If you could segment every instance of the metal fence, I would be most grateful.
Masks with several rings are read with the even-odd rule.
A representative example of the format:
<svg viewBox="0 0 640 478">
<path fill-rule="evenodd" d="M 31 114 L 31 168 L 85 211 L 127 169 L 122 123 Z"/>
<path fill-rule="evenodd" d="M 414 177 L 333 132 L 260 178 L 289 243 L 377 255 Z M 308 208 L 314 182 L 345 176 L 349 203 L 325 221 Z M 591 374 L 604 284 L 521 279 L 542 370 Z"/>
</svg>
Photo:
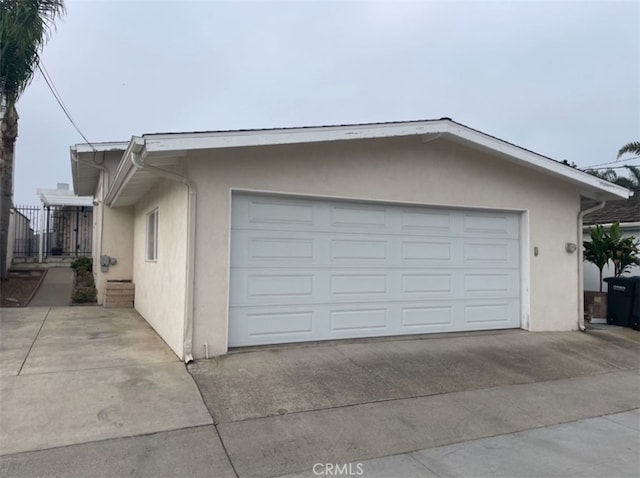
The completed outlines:
<svg viewBox="0 0 640 478">
<path fill-rule="evenodd" d="M 55 256 L 90 256 L 92 252 L 92 238 L 93 208 L 85 206 L 45 206 L 44 210 L 39 206 L 15 206 L 13 219 L 14 225 L 14 237 L 13 258 L 20 258 L 35 257 L 39 255 L 41 240 L 44 257 Z"/>
</svg>

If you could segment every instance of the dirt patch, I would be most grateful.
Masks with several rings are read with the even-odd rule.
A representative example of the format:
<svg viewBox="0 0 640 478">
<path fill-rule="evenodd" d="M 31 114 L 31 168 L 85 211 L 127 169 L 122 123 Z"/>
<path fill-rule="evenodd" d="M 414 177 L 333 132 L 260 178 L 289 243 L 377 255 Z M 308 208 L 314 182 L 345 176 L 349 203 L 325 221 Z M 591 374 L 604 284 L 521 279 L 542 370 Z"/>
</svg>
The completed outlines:
<svg viewBox="0 0 640 478">
<path fill-rule="evenodd" d="M 0 281 L 0 307 L 26 307 L 39 287 L 47 270 L 32 270 L 30 271 L 17 271 L 9 272 L 7 281 Z"/>
</svg>

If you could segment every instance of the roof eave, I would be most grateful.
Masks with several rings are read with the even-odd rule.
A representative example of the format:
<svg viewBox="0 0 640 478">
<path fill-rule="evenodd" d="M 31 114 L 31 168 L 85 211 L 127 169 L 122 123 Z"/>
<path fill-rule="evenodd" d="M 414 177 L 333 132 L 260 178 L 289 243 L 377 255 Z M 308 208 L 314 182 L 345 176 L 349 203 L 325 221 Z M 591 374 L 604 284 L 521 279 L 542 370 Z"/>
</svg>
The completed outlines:
<svg viewBox="0 0 640 478">
<path fill-rule="evenodd" d="M 398 123 L 275 129 L 267 130 L 159 134 L 146 134 L 141 137 L 132 137 L 122 158 L 106 200 L 107 204 L 113 204 L 134 173 L 135 167 L 131 160 L 132 152 L 139 153 L 144 150 L 145 155 L 153 156 L 175 154 L 182 154 L 190 150 L 198 150 L 278 145 L 412 136 L 421 136 L 426 140 L 442 137 L 517 163 L 551 176 L 562 179 L 577 186 L 583 196 L 601 201 L 623 198 L 629 198 L 632 194 L 629 190 L 533 152 L 447 119 Z"/>
<path fill-rule="evenodd" d="M 116 206 L 117 199 L 137 169 L 132 160 L 132 154 L 141 152 L 145 145 L 144 138 L 133 136 L 129 142 L 120 162 L 117 167 L 115 175 L 111 184 L 105 195 L 104 202 L 107 206 Z"/>
<path fill-rule="evenodd" d="M 99 180 L 99 175 L 92 175 L 93 177 L 89 179 L 83 177 L 81 164 L 84 163 L 91 168 L 100 168 L 92 160 L 96 153 L 103 152 L 120 151 L 124 151 L 128 144 L 127 142 L 102 142 L 104 143 L 82 144 L 77 144 L 70 147 L 70 155 L 72 174 L 73 191 L 77 195 L 82 196 L 93 195 L 97 187 Z"/>
</svg>

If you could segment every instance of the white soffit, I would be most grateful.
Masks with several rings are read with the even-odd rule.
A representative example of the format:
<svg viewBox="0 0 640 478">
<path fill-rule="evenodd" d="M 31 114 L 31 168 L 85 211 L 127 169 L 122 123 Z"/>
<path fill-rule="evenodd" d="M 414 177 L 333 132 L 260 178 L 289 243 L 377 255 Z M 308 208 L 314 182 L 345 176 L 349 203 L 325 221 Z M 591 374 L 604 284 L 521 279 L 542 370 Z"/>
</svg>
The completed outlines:
<svg viewBox="0 0 640 478">
<path fill-rule="evenodd" d="M 70 147 L 70 155 L 73 184 L 73 189 L 76 194 L 87 195 L 93 194 L 98 183 L 100 175 L 100 169 L 102 157 L 100 153 L 113 152 L 124 152 L 129 144 L 128 142 L 103 142 L 105 143 L 77 144 Z"/>
</svg>

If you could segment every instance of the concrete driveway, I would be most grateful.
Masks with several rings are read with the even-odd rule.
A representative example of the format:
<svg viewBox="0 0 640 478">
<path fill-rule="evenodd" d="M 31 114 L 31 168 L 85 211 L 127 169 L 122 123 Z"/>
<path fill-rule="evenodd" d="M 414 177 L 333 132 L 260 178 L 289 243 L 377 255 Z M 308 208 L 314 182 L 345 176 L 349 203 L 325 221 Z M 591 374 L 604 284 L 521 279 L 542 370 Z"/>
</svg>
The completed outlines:
<svg viewBox="0 0 640 478">
<path fill-rule="evenodd" d="M 639 470 L 640 413 L 631 410 L 640 408 L 640 333 L 627 329 L 603 326 L 586 334 L 577 332 L 549 333 L 503 332 L 315 344 L 243 351 L 189 365 L 188 370 L 134 310 L 92 307 L 47 307 L 1 310 L 0 331 L 0 476 L 210 476 L 215 477 L 328 476 L 327 465 L 352 466 L 348 471 L 366 477 L 405 476 L 632 476 Z"/>
<path fill-rule="evenodd" d="M 409 340 L 398 339 L 276 348 L 231 354 L 214 360 L 197 362 L 188 366 L 201 391 L 235 469 L 241 477 L 265 477 L 308 470 L 303 476 L 312 476 L 313 466 L 319 463 L 342 464 L 523 431 L 640 408 L 640 334 L 632 330 L 606 326 L 586 334 L 575 332 L 543 333 L 511 332 L 440 336 Z M 593 458 L 600 448 L 597 439 L 584 443 L 584 460 L 574 454 L 573 462 L 582 462 L 581 476 L 591 476 Z M 625 442 L 637 458 L 640 429 L 637 413 L 629 418 L 635 440 Z M 505 476 L 540 476 L 535 470 L 509 469 Z M 423 473 L 410 476 L 470 476 L 466 473 L 434 475 L 422 468 Z M 640 472 L 640 461 L 633 457 L 626 465 Z"/>
</svg>

